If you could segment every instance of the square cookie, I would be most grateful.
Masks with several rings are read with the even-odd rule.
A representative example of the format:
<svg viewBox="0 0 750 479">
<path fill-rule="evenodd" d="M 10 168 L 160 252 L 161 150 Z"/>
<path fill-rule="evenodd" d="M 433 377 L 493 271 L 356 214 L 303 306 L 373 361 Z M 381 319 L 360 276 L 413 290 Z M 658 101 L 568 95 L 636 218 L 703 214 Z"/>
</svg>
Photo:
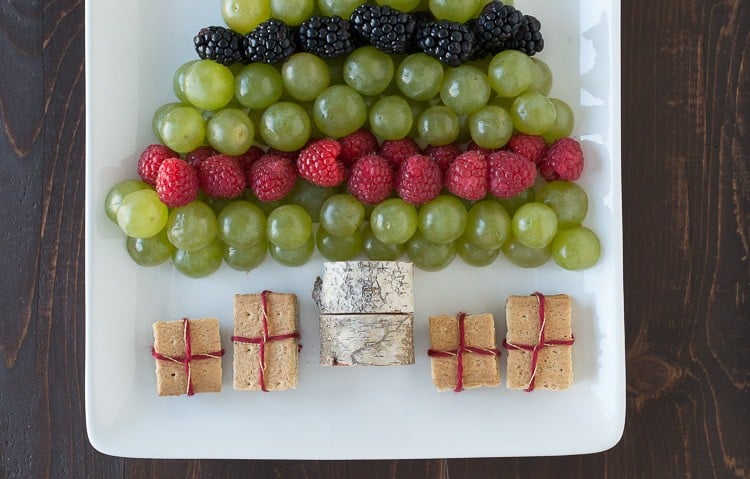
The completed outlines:
<svg viewBox="0 0 750 479">
<path fill-rule="evenodd" d="M 494 319 L 491 313 L 450 316 L 445 315 L 429 317 L 429 323 L 431 348 L 428 353 L 431 357 L 432 381 L 439 391 L 453 390 L 458 392 L 464 389 L 483 387 L 497 387 L 500 383 L 500 375 L 498 361 L 499 352 L 496 347 Z M 464 347 L 460 352 L 460 324 L 463 320 Z M 459 373 L 459 357 L 461 362 L 462 374 Z"/>
<path fill-rule="evenodd" d="M 172 396 L 208 392 L 220 392 L 222 387 L 222 378 L 221 357 L 224 353 L 221 347 L 218 318 L 204 318 L 200 319 L 169 321 L 160 321 L 153 324 L 154 342 L 152 354 L 155 358 L 156 368 L 157 392 L 158 396 Z M 191 351 L 189 359 L 186 357 L 188 343 Z"/>
<path fill-rule="evenodd" d="M 237 390 L 266 391 L 278 391 L 296 388 L 298 382 L 299 360 L 298 308 L 296 294 L 265 292 L 260 294 L 237 294 L 234 298 L 234 330 L 233 387 Z M 267 329 L 266 337 L 263 341 L 264 317 Z M 265 362 L 261 365 L 261 352 Z"/>
</svg>

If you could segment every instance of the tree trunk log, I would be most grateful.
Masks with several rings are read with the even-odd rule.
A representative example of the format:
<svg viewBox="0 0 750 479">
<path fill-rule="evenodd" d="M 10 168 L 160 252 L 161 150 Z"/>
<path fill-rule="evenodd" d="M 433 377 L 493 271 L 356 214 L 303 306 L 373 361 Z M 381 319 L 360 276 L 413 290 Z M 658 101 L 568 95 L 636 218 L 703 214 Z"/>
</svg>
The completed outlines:
<svg viewBox="0 0 750 479">
<path fill-rule="evenodd" d="M 320 315 L 321 348 L 320 363 L 325 366 L 389 366 L 414 364 L 413 327 L 413 314 L 368 314 L 366 315 Z"/>
</svg>

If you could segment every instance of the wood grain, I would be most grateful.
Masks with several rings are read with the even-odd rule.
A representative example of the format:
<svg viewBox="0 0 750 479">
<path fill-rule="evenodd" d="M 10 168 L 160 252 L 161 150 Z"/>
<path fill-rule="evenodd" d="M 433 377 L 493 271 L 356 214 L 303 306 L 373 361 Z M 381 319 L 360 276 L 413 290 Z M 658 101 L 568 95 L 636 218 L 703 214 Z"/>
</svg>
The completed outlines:
<svg viewBox="0 0 750 479">
<path fill-rule="evenodd" d="M 0 76 L 0 206 L 0 358 L 0 478 L 33 477 L 190 477 L 213 478 L 252 477 L 317 478 L 372 477 L 445 478 L 505 477 L 750 478 L 750 429 L 747 418 L 750 391 L 750 273 L 748 239 L 750 235 L 750 141 L 747 122 L 750 112 L 750 4 L 745 0 L 635 0 L 622 3 L 623 113 L 622 117 L 628 403 L 626 431 L 620 444 L 606 453 L 574 457 L 407 461 L 166 461 L 122 459 L 101 455 L 90 447 L 86 438 L 83 392 L 84 340 L 84 235 L 82 214 L 84 202 L 84 5 L 80 0 L 26 1 L 0 0 L 3 72 Z"/>
</svg>

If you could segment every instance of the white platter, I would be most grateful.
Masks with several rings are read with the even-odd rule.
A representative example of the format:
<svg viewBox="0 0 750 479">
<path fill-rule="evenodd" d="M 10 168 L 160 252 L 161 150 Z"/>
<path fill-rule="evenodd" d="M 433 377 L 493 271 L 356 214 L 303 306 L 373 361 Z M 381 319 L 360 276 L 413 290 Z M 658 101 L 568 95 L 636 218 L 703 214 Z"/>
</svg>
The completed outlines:
<svg viewBox="0 0 750 479">
<path fill-rule="evenodd" d="M 223 268 L 205 280 L 183 278 L 170 264 L 150 269 L 138 267 L 128 257 L 120 230 L 106 218 L 102 206 L 107 191 L 115 182 L 135 177 L 136 154 L 154 140 L 150 127 L 153 110 L 174 99 L 171 89 L 172 73 L 181 63 L 193 58 L 192 36 L 202 25 L 221 24 L 219 1 L 175 0 L 116 2 L 86 0 L 87 117 L 86 274 L 86 411 L 88 435 L 95 449 L 117 456 L 171 458 L 359 459 L 561 455 L 604 451 L 618 442 L 624 429 L 625 403 L 620 151 L 620 0 L 586 0 L 558 2 L 517 0 L 517 7 L 541 19 L 547 49 L 539 56 L 550 65 L 556 78 L 552 94 L 573 105 L 577 119 L 574 135 L 581 138 L 588 162 L 580 183 L 590 195 L 590 212 L 584 224 L 596 230 L 602 242 L 602 256 L 596 267 L 581 273 L 565 271 L 551 263 L 534 270 L 521 270 L 500 257 L 492 266 L 477 270 L 457 261 L 440 273 L 416 272 L 415 366 L 390 368 L 326 368 L 318 365 L 318 317 L 310 296 L 313 280 L 322 270 L 319 256 L 302 268 L 283 268 L 270 259 L 248 275 Z M 495 313 L 499 341 L 505 334 L 504 300 L 509 294 L 528 294 L 537 290 L 547 293 L 566 292 L 574 298 L 574 384 L 568 391 L 527 393 L 502 387 L 457 393 L 436 393 L 430 378 L 427 319 L 430 314 L 464 311 Z M 264 289 L 295 292 L 300 298 L 302 344 L 300 380 L 298 390 L 269 394 L 238 392 L 231 388 L 232 294 L 257 291 Z M 223 393 L 169 398 L 156 397 L 151 323 L 187 317 L 219 317 L 225 350 Z"/>
</svg>

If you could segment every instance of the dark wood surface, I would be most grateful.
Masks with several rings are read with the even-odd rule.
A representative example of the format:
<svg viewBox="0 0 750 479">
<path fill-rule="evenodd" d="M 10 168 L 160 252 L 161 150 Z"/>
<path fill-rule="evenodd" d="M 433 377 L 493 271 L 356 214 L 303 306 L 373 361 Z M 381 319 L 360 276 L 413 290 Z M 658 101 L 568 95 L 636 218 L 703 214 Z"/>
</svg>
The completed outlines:
<svg viewBox="0 0 750 479">
<path fill-rule="evenodd" d="M 0 140 L 0 477 L 308 477 L 406 477 L 410 478 L 545 477 L 673 478 L 750 477 L 750 307 L 750 267 L 748 261 L 750 188 L 750 3 L 745 0 L 642 0 L 622 1 L 624 267 L 627 363 L 627 420 L 623 439 L 613 450 L 596 455 L 552 458 L 357 462 L 185 461 L 130 460 L 105 456 L 92 449 L 86 439 L 83 382 L 84 354 L 84 126 L 84 3 L 79 0 L 0 0 L 1 57 L 0 101 L 3 129 Z"/>
</svg>

